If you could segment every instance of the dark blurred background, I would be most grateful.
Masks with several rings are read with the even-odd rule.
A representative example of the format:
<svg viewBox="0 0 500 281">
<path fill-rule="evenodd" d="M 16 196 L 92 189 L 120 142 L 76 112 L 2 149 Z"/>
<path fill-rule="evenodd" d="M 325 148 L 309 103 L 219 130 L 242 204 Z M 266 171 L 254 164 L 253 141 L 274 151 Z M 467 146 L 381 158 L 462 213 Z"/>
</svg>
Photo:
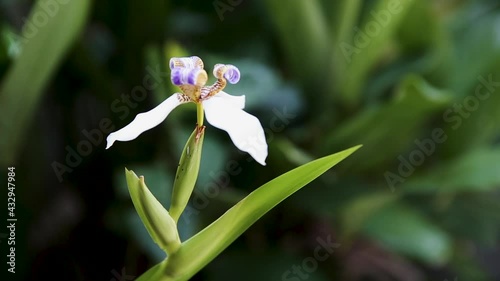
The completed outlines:
<svg viewBox="0 0 500 281">
<path fill-rule="evenodd" d="M 136 114 L 149 110 L 176 91 L 169 81 L 168 60 L 174 56 L 201 56 L 209 73 L 215 63 L 236 64 L 243 74 L 240 83 L 226 87 L 227 93 L 247 96 L 247 110 L 259 118 L 265 129 L 270 153 L 264 168 L 234 147 L 226 133 L 208 125 L 200 173 L 189 211 L 178 224 L 183 240 L 193 235 L 258 186 L 293 168 L 311 160 L 362 143 L 365 147 L 268 213 L 191 280 L 414 280 L 500 280 L 499 260 L 500 194 L 500 67 L 500 3 L 495 0 L 312 0 L 112 1 L 58 0 L 0 0 L 0 152 L 2 181 L 7 182 L 7 167 L 15 167 L 16 274 L 7 273 L 8 229 L 0 227 L 2 280 L 133 280 L 164 257 L 141 224 L 128 196 L 123 172 L 125 167 L 145 176 L 150 189 L 167 207 L 179 155 L 196 121 L 195 106 L 183 106 L 175 110 L 162 125 L 129 142 L 118 142 L 105 151 L 105 136 L 130 122 Z M 321 239 L 335 241 L 336 247 L 324 261 L 310 261 Z M 1 212 L 4 218 L 8 212 L 6 203 Z M 7 202 L 6 185 L 1 202 Z"/>
</svg>

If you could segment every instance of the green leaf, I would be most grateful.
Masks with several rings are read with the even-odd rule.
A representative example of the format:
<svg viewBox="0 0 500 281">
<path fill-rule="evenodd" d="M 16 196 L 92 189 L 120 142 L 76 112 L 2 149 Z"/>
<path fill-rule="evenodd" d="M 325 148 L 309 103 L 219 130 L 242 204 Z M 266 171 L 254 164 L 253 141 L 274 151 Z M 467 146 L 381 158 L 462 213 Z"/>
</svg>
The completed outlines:
<svg viewBox="0 0 500 281">
<path fill-rule="evenodd" d="M 456 93 L 457 98 L 454 105 L 442 114 L 445 121 L 444 127 L 449 139 L 444 145 L 444 154 L 450 157 L 476 147 L 493 143 L 499 137 L 500 125 L 500 97 L 498 84 L 500 80 L 500 49 L 498 45 L 498 30 L 495 25 L 500 21 L 499 11 L 491 10 L 491 12 L 479 17 L 476 14 L 474 20 L 468 20 L 464 29 L 459 31 L 458 41 L 454 42 L 455 49 L 453 63 L 449 68 L 448 80 L 447 86 Z"/>
<path fill-rule="evenodd" d="M 277 34 L 280 39 L 286 55 L 293 70 L 297 76 L 304 83 L 310 83 L 325 73 L 323 68 L 327 68 L 331 65 L 324 60 L 330 58 L 330 52 L 331 44 L 329 38 L 329 34 L 325 18 L 321 10 L 321 6 L 318 0 L 310 0 L 306 1 L 298 0 L 292 0 L 284 6 L 282 2 L 271 0 L 266 0 L 264 2 L 269 14 L 269 18 L 276 28 Z"/>
<path fill-rule="evenodd" d="M 391 36 L 395 33 L 406 14 L 412 7 L 414 0 L 392 1 L 394 0 L 378 0 L 372 10 L 366 14 L 358 31 L 354 34 L 352 42 L 341 42 L 342 52 L 348 63 L 347 69 L 339 80 L 342 100 L 349 106 L 353 106 L 359 103 L 359 99 L 369 73 L 375 65 L 380 59 L 385 47 L 390 43 Z M 377 32 L 367 30 L 376 24 L 379 29 L 371 28 Z M 364 36 L 365 40 L 358 40 L 359 36 Z"/>
<path fill-rule="evenodd" d="M 475 86 L 479 84 L 478 75 L 487 75 L 492 73 L 499 74 L 498 70 L 500 65 L 500 49 L 498 45 L 497 29 L 495 25 L 500 19 L 500 14 L 491 12 L 478 17 L 477 11 L 473 19 L 462 20 L 465 26 L 461 29 L 456 31 L 456 39 L 453 43 L 454 48 L 452 65 L 448 67 L 447 71 L 449 71 L 447 85 L 452 91 L 457 93 L 457 97 L 461 99 L 473 93 Z M 481 7 L 475 7 L 474 9 L 481 9 Z M 484 54 L 488 54 L 487 58 Z"/>
<path fill-rule="evenodd" d="M 360 230 L 365 222 L 367 220 L 375 213 L 389 204 L 395 201 L 400 196 L 393 194 L 389 193 L 378 193 L 361 196 L 354 200 L 341 211 L 341 218 L 343 226 L 342 228 L 344 237 L 348 237 L 352 234 Z"/>
<path fill-rule="evenodd" d="M 449 138 L 444 145 L 444 155 L 450 157 L 478 147 L 494 143 L 499 138 L 500 124 L 500 98 L 498 86 L 500 79 L 500 71 L 494 74 L 477 76 L 477 84 L 475 89 L 471 90 L 469 95 L 463 99 L 458 100 L 444 112 L 443 117 L 445 122 L 443 128 Z"/>
<path fill-rule="evenodd" d="M 332 5 L 329 9 L 332 14 L 332 22 L 331 26 L 334 40 L 333 41 L 334 46 L 338 46 L 339 43 L 344 42 L 351 42 L 352 40 L 353 30 L 357 22 L 360 12 L 362 5 L 362 1 L 358 0 L 339 0 L 335 1 L 329 1 L 328 5 Z M 336 50 L 340 50 L 340 48 L 336 48 Z"/>
<path fill-rule="evenodd" d="M 399 30 L 397 31 L 398 41 L 403 52 L 414 54 L 418 54 L 421 52 L 430 51 L 438 45 L 442 44 L 446 37 L 443 26 L 443 20 L 437 15 L 433 9 L 433 3 L 429 1 L 416 1 L 412 6 L 411 12 L 406 14 L 406 15 L 402 20 Z M 427 32 L 419 32 L 424 29 Z M 420 34 L 419 36 L 415 36 L 415 34 Z M 425 21 L 421 20 L 425 17 Z"/>
<path fill-rule="evenodd" d="M 212 260 L 261 217 L 279 203 L 298 190 L 356 151 L 361 146 L 357 146 L 338 153 L 316 160 L 290 171 L 258 188 L 229 210 L 217 220 L 189 240 L 183 243 L 182 247 L 175 253 L 168 256 L 164 274 L 165 280 L 187 280 Z"/>
<path fill-rule="evenodd" d="M 436 264 L 441 265 L 447 261 L 450 256 L 452 244 L 450 239 L 445 232 L 435 226 L 419 213 L 407 206 L 395 204 L 376 213 L 363 225 L 363 232 L 374 239 L 379 241 L 385 246 L 398 253 L 405 254 L 419 259 L 430 264 Z"/>
<path fill-rule="evenodd" d="M 177 229 L 176 224 L 168 212 L 149 190 L 145 184 L 143 176 L 139 177 L 132 171 L 125 169 L 125 172 L 130 195 L 134 205 L 141 219 L 153 240 L 166 252 L 170 254 L 174 253 L 180 246 L 180 240 Z"/>
<path fill-rule="evenodd" d="M 335 75 L 342 76 L 347 70 L 348 61 L 346 60 L 342 51 L 342 44 L 352 42 L 353 34 L 359 18 L 362 6 L 362 1 L 358 0 L 338 0 L 336 1 L 328 1 L 325 5 L 332 16 L 330 27 L 331 25 L 332 42 L 334 58 Z M 338 76 L 337 79 L 330 79 L 331 83 L 338 83 L 340 80 Z"/>
<path fill-rule="evenodd" d="M 363 143 L 366 149 L 355 155 L 348 160 L 344 168 L 352 168 L 358 170 L 383 167 L 396 159 L 399 154 L 412 143 L 419 134 L 424 124 L 431 118 L 433 113 L 441 111 L 451 100 L 451 94 L 435 88 L 420 77 L 415 75 L 409 75 L 402 81 L 397 89 L 394 97 L 388 104 L 368 109 L 341 125 L 326 137 L 326 149 L 336 149 L 354 141 Z"/>
<path fill-rule="evenodd" d="M 45 25 L 33 28 L 33 22 L 37 22 L 35 15 L 48 14 L 40 4 L 47 1 L 39 0 L 35 5 L 27 21 L 31 26 L 24 29 L 23 36 L 25 40 L 21 53 L 14 62 L 3 81 L 0 91 L 0 111 L 3 115 L 0 125 L 0 131 L 9 138 L 1 138 L 0 145 L 0 154 L 4 163 L 13 163 L 34 113 L 43 93 L 62 60 L 82 30 L 86 21 L 89 9 L 92 2 L 87 0 L 74 0 L 64 4 L 57 5 L 59 10 L 49 17 Z"/>
<path fill-rule="evenodd" d="M 498 163 L 500 163 L 500 147 L 492 149 L 484 148 L 468 152 L 455 159 L 451 159 L 442 163 L 428 172 L 417 177 L 409 179 L 402 188 L 405 192 L 416 193 L 433 193 L 438 192 L 442 193 L 468 191 L 484 192 L 498 189 L 500 185 L 500 174 L 498 170 Z"/>
<path fill-rule="evenodd" d="M 201 128 L 196 127 L 187 142 L 183 150 L 174 182 L 171 203 L 169 211 L 174 221 L 177 222 L 188 203 L 198 177 L 199 168 L 200 168 L 201 155 L 203 144 L 205 126 Z"/>
</svg>

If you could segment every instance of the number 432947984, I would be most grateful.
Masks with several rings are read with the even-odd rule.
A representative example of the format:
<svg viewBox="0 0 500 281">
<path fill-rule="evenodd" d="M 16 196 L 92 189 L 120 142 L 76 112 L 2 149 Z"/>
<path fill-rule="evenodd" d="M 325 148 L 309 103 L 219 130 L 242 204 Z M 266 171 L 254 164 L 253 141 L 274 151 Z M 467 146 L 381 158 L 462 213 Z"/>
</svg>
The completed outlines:
<svg viewBox="0 0 500 281">
<path fill-rule="evenodd" d="M 15 179 L 15 167 L 9 167 L 8 170 L 8 197 L 8 204 L 9 216 L 13 217 L 14 216 L 15 206 L 15 192 L 14 194 L 15 188 L 15 183 L 14 185 Z"/>
</svg>

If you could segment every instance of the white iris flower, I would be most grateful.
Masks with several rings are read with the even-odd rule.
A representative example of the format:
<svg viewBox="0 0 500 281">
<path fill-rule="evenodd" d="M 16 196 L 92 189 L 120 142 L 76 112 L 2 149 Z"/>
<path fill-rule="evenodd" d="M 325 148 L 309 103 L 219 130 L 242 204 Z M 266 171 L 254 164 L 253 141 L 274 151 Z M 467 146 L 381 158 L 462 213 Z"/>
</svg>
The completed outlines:
<svg viewBox="0 0 500 281">
<path fill-rule="evenodd" d="M 107 138 L 107 150 L 116 141 L 129 141 L 135 139 L 142 133 L 160 124 L 174 108 L 182 104 L 192 102 L 197 104 L 198 112 L 198 127 L 203 127 L 203 111 L 208 122 L 212 125 L 227 132 L 237 148 L 250 154 L 258 163 L 265 165 L 265 160 L 268 154 L 268 150 L 262 125 L 256 117 L 244 111 L 245 101 L 245 96 L 233 96 L 222 91 L 228 82 L 235 84 L 240 80 L 240 72 L 235 66 L 219 64 L 215 65 L 213 73 L 217 80 L 212 86 L 205 86 L 208 77 L 201 59 L 195 56 L 186 58 L 174 58 L 170 59 L 171 79 L 172 83 L 180 88 L 182 92 L 174 94 L 150 111 L 138 114 L 132 122 L 123 128 L 110 134 Z"/>
</svg>

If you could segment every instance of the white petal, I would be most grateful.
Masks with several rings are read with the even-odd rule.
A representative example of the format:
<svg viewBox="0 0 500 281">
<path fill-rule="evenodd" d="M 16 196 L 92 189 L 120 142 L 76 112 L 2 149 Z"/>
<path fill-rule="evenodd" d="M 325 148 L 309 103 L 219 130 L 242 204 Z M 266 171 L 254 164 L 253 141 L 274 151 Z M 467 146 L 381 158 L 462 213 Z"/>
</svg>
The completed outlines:
<svg viewBox="0 0 500 281">
<path fill-rule="evenodd" d="M 203 101 L 203 103 L 207 120 L 213 126 L 226 131 L 237 148 L 250 154 L 256 161 L 262 165 L 266 165 L 265 160 L 268 153 L 268 149 L 263 128 L 259 121 L 255 116 L 251 115 L 244 111 L 234 103 L 223 97 L 217 95 L 207 100 Z"/>
<path fill-rule="evenodd" d="M 245 106 L 245 95 L 239 96 L 235 96 L 228 94 L 223 91 L 221 91 L 214 96 L 219 97 L 224 99 L 228 102 L 241 109 L 243 109 Z"/>
<path fill-rule="evenodd" d="M 181 95 L 176 93 L 171 96 L 164 101 L 159 105 L 151 110 L 143 113 L 138 114 L 133 121 L 126 126 L 119 130 L 110 134 L 107 138 L 107 145 L 106 149 L 112 146 L 115 141 L 128 141 L 132 140 L 136 138 L 142 133 L 156 126 L 162 122 L 168 115 L 171 111 L 179 105 L 186 102 Z"/>
</svg>

